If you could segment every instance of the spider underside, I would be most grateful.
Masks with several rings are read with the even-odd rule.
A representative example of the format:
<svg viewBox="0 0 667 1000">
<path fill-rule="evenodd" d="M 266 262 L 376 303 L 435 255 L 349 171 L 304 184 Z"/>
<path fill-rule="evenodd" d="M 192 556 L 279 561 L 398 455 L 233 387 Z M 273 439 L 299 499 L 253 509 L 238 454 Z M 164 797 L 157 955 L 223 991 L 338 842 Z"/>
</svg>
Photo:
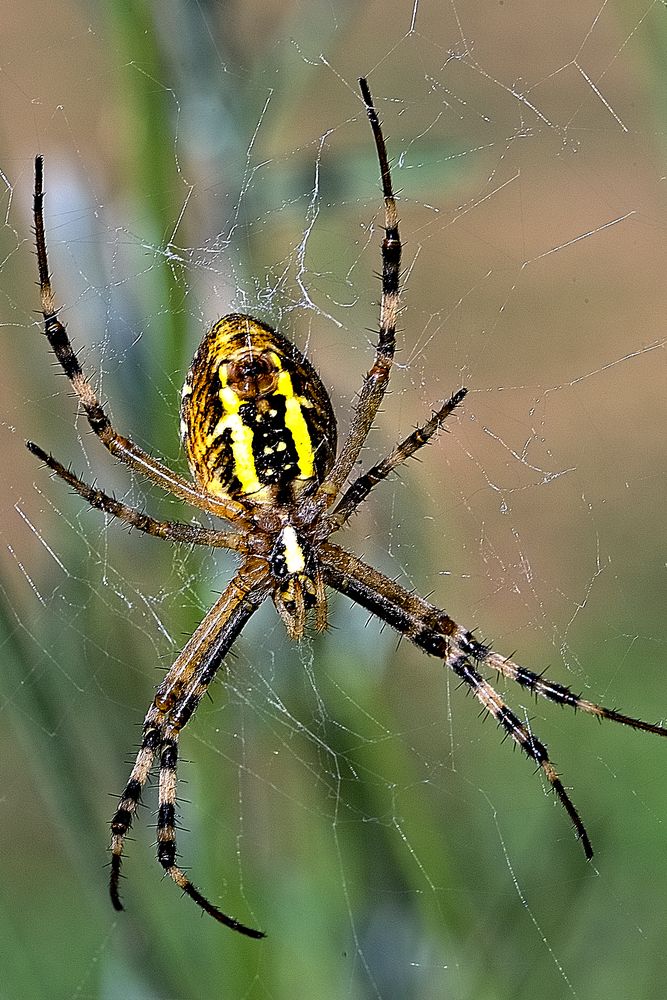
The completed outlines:
<svg viewBox="0 0 667 1000">
<path fill-rule="evenodd" d="M 174 497 L 230 524 L 231 530 L 208 529 L 196 523 L 157 520 L 89 485 L 33 442 L 27 448 L 94 507 L 143 532 L 170 541 L 232 550 L 240 559 L 234 577 L 197 628 L 161 682 L 145 718 L 140 748 L 111 824 L 110 896 L 117 911 L 123 909 L 119 894 L 123 845 L 157 756 L 159 760 L 157 858 L 168 876 L 204 911 L 231 929 L 257 939 L 265 935 L 229 916 L 205 898 L 176 862 L 176 800 L 179 735 L 208 689 L 225 656 L 258 606 L 271 597 L 291 639 L 301 639 L 308 618 L 319 632 L 327 625 L 326 586 L 345 594 L 428 653 L 441 659 L 505 732 L 541 770 L 569 816 L 588 860 L 593 852 L 586 829 L 545 748 L 481 674 L 482 666 L 553 702 L 665 737 L 667 730 L 588 701 L 565 687 L 525 668 L 484 645 L 448 615 L 329 540 L 347 522 L 376 485 L 431 440 L 467 393 L 461 388 L 385 458 L 347 485 L 387 389 L 394 354 L 401 257 L 398 217 L 384 137 L 367 82 L 359 80 L 379 162 L 384 205 L 380 318 L 374 361 L 362 384 L 347 437 L 337 453 L 335 418 L 327 392 L 310 364 L 289 340 L 250 316 L 234 314 L 223 317 L 205 334 L 184 384 L 181 411 L 181 432 L 194 481 L 182 477 L 117 432 L 80 365 L 56 307 L 49 274 L 43 219 L 43 163 L 40 155 L 35 160 L 34 223 L 44 332 L 94 432 L 114 457 Z"/>
</svg>

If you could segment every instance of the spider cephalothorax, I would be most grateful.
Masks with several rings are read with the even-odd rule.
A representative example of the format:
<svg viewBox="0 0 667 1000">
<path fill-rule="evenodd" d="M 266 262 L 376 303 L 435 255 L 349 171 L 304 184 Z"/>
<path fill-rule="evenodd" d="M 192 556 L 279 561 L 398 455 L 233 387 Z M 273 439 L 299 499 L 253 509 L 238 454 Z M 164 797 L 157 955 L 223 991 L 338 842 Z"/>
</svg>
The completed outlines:
<svg viewBox="0 0 667 1000">
<path fill-rule="evenodd" d="M 86 414 L 90 427 L 115 457 L 175 497 L 230 524 L 233 530 L 213 530 L 191 522 L 159 521 L 89 485 L 31 441 L 27 447 L 94 507 L 145 533 L 176 542 L 233 550 L 241 560 L 235 574 L 167 672 L 145 717 L 141 746 L 112 821 L 110 893 L 114 907 L 120 911 L 119 882 L 124 842 L 155 761 L 159 757 L 157 856 L 166 873 L 206 912 L 235 931 L 257 938 L 264 934 L 228 916 L 204 897 L 176 862 L 176 802 L 178 738 L 212 682 L 223 659 L 258 606 L 272 598 L 291 638 L 302 637 L 309 612 L 318 631 L 326 627 L 326 585 L 346 595 L 426 652 L 441 659 L 541 771 L 569 815 L 587 858 L 593 855 L 588 833 L 544 746 L 479 672 L 484 667 L 551 701 L 641 730 L 667 736 L 667 729 L 604 708 L 494 652 L 439 609 L 330 541 L 379 482 L 431 440 L 466 393 L 460 389 L 381 461 L 347 484 L 385 394 L 394 356 L 401 253 L 397 214 L 384 138 L 367 82 L 359 82 L 379 161 L 384 204 L 382 255 L 382 293 L 378 338 L 373 364 L 364 378 L 347 437 L 336 454 L 336 423 L 329 397 L 314 369 L 292 343 L 258 320 L 237 313 L 223 317 L 203 336 L 182 392 L 181 431 L 194 483 L 179 475 L 117 432 L 84 374 L 57 313 L 49 275 L 43 221 L 43 164 L 36 158 L 34 214 L 39 281 L 45 333 Z"/>
</svg>

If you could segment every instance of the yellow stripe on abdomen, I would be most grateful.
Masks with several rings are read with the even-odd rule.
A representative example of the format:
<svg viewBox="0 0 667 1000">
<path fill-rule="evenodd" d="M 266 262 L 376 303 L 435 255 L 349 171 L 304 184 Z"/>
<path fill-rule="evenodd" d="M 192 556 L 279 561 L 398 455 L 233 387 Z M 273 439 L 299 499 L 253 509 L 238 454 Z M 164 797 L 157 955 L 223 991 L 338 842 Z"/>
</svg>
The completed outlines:
<svg viewBox="0 0 667 1000">
<path fill-rule="evenodd" d="M 314 474 L 314 454 L 310 434 L 302 410 L 304 399 L 295 395 L 290 375 L 287 371 L 281 371 L 278 380 L 277 392 L 285 397 L 286 406 L 285 417 L 285 424 L 292 437 L 298 458 L 299 471 L 302 478 L 311 478 Z"/>
<path fill-rule="evenodd" d="M 240 484 L 243 493 L 250 494 L 258 492 L 261 488 L 261 484 L 257 475 L 253 447 L 254 431 L 244 423 L 239 411 L 242 401 L 230 386 L 223 384 L 220 390 L 219 396 L 226 414 L 219 421 L 210 438 L 209 445 L 214 443 L 228 429 L 230 430 L 232 453 L 233 457 L 234 473 Z"/>
</svg>

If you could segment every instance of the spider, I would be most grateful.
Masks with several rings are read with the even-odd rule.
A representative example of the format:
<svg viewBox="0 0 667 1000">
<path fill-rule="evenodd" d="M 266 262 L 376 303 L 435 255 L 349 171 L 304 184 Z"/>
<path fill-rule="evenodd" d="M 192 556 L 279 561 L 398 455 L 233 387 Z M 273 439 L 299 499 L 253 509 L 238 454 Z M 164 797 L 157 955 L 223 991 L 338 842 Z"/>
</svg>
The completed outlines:
<svg viewBox="0 0 667 1000">
<path fill-rule="evenodd" d="M 95 508 L 142 532 L 178 543 L 230 550 L 240 558 L 234 577 L 191 636 L 160 684 L 145 718 L 140 748 L 111 823 L 110 895 L 115 910 L 123 910 L 119 892 L 123 848 L 146 784 L 159 758 L 157 857 L 166 874 L 203 910 L 225 926 L 254 939 L 265 935 L 224 913 L 200 892 L 176 861 L 177 756 L 180 735 L 213 680 L 222 661 L 252 615 L 270 597 L 291 639 L 301 640 L 308 620 L 321 632 L 327 625 L 326 586 L 346 595 L 424 651 L 443 662 L 542 773 L 568 815 L 588 860 L 593 853 L 588 833 L 544 745 L 502 699 L 480 671 L 485 668 L 550 701 L 647 732 L 667 737 L 667 729 L 605 708 L 492 650 L 440 609 L 390 579 L 330 540 L 350 519 L 374 488 L 433 439 L 467 392 L 460 388 L 385 458 L 349 482 L 387 389 L 394 355 L 401 258 L 398 215 L 383 132 L 366 79 L 358 82 L 378 156 L 384 205 L 379 331 L 373 363 L 363 380 L 346 439 L 337 452 L 336 420 L 327 392 L 310 363 L 289 340 L 252 316 L 231 313 L 213 324 L 198 347 L 181 394 L 181 435 L 194 481 L 187 480 L 117 432 L 79 362 L 58 313 L 49 274 L 43 216 L 43 159 L 35 159 L 34 224 L 44 332 L 94 432 L 113 456 L 177 499 L 231 525 L 231 530 L 208 529 L 197 523 L 156 519 L 89 485 L 32 441 L 27 448 Z"/>
</svg>

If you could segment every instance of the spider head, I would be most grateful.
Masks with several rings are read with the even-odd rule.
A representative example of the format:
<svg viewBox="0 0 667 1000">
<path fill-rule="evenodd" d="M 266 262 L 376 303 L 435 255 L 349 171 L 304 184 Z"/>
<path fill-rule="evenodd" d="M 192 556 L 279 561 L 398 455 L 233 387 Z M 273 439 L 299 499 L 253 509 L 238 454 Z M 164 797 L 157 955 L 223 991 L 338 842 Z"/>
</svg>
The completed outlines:
<svg viewBox="0 0 667 1000">
<path fill-rule="evenodd" d="M 275 606 L 291 639 L 300 639 L 304 633 L 307 611 L 315 610 L 316 630 L 321 631 L 326 625 L 326 601 L 323 583 L 315 560 L 309 547 L 300 539 L 292 525 L 288 523 L 280 530 L 269 558 L 269 562 L 276 584 L 273 596 Z"/>
</svg>

